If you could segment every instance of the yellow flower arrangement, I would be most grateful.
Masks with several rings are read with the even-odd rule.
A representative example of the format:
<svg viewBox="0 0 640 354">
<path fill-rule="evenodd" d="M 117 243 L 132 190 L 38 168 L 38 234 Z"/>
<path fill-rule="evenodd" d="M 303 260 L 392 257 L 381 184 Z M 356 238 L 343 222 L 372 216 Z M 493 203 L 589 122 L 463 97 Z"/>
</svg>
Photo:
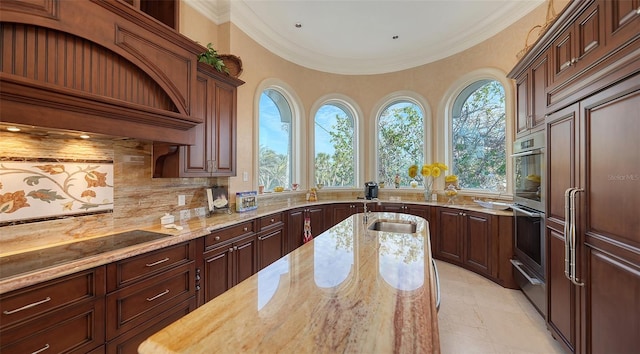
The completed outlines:
<svg viewBox="0 0 640 354">
<path fill-rule="evenodd" d="M 416 165 L 411 165 L 408 170 L 408 175 L 414 180 L 418 175 L 418 169 L 423 180 L 423 184 L 426 191 L 428 190 L 428 195 L 431 192 L 434 179 L 439 177 L 444 171 L 449 170 L 446 164 L 439 162 L 435 162 L 431 164 L 425 164 L 420 168 Z"/>
</svg>

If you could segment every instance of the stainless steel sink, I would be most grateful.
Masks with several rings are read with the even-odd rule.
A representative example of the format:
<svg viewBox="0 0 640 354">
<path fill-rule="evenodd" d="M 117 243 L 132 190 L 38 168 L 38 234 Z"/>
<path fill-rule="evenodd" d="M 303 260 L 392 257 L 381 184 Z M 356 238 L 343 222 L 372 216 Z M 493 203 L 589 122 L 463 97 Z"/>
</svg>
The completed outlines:
<svg viewBox="0 0 640 354">
<path fill-rule="evenodd" d="M 387 232 L 404 233 L 415 233 L 417 228 L 416 223 L 410 221 L 396 220 L 378 220 L 370 225 L 368 228 L 370 230 Z"/>
</svg>

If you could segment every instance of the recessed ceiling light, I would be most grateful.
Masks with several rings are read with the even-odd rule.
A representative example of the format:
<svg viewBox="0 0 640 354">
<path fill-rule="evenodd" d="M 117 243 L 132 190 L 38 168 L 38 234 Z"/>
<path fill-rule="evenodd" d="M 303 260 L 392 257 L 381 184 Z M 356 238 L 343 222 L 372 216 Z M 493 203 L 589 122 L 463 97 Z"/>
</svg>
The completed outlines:
<svg viewBox="0 0 640 354">
<path fill-rule="evenodd" d="M 295 25 L 296 28 L 301 28 L 302 26 L 303 25 L 299 22 L 295 23 Z"/>
<path fill-rule="evenodd" d="M 8 131 L 15 132 L 19 132 L 21 129 L 17 127 L 14 126 L 10 126 L 6 128 Z"/>
<path fill-rule="evenodd" d="M 397 39 L 400 37 L 397 35 L 395 35 L 391 38 L 393 39 Z"/>
<path fill-rule="evenodd" d="M 79 136 L 80 138 L 85 139 L 89 139 L 90 137 L 90 136 L 86 134 L 83 134 Z"/>
</svg>

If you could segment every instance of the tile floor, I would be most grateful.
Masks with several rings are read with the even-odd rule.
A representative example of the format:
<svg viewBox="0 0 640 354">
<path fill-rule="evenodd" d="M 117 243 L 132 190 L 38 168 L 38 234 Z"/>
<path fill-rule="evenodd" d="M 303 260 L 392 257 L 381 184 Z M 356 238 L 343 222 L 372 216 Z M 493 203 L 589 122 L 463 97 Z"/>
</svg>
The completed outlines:
<svg viewBox="0 0 640 354">
<path fill-rule="evenodd" d="M 474 273 L 441 261 L 437 261 L 438 270 L 440 275 L 442 300 L 438 316 L 442 354 L 473 353 L 550 353 L 563 353 L 562 349 L 546 329 L 544 320 L 520 291 L 504 288 Z"/>
</svg>

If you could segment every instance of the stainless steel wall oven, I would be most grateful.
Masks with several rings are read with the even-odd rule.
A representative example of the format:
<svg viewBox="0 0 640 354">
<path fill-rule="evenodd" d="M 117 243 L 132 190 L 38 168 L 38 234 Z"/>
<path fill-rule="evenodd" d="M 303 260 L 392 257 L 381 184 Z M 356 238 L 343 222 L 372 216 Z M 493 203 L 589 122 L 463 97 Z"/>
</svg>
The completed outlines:
<svg viewBox="0 0 640 354">
<path fill-rule="evenodd" d="M 511 261 L 516 270 L 515 275 L 516 280 L 525 294 L 544 317 L 546 313 L 545 262 L 545 208 L 544 204 L 545 168 L 545 157 L 544 153 L 546 137 L 544 132 L 539 132 L 518 140 L 514 144 L 514 154 L 512 155 L 514 164 L 514 203 L 512 207 L 514 215 L 515 240 L 514 245 L 514 257 Z"/>
</svg>

